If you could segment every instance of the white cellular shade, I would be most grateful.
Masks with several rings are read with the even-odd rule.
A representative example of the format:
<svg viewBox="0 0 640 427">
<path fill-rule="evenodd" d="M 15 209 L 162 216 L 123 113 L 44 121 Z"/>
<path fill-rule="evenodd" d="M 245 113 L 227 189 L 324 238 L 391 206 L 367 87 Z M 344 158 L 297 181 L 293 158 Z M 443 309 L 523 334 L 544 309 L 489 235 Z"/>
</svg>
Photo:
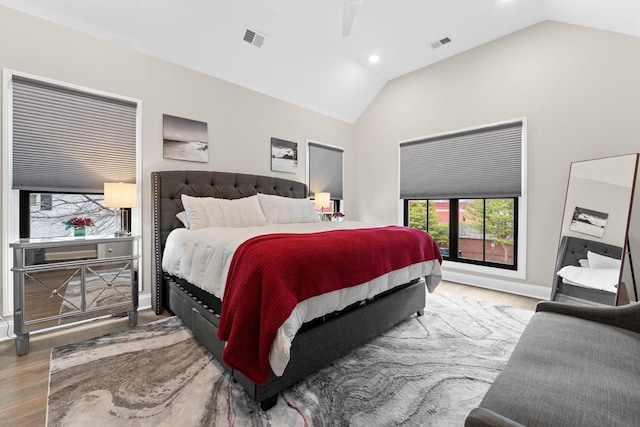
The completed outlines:
<svg viewBox="0 0 640 427">
<path fill-rule="evenodd" d="M 136 174 L 136 103 L 91 94 L 14 75 L 12 81 L 12 117 L 13 189 L 36 191 L 102 193 L 104 182 L 111 181 L 134 183 Z"/>
<path fill-rule="evenodd" d="M 400 199 L 436 199 L 510 197 L 517 197 L 521 195 L 522 153 L 522 121 L 400 144 Z"/>
<path fill-rule="evenodd" d="M 343 150 L 341 149 L 320 144 L 309 142 L 309 188 L 312 196 L 318 193 L 325 192 L 331 194 L 331 199 L 338 200 L 343 200 Z"/>
</svg>

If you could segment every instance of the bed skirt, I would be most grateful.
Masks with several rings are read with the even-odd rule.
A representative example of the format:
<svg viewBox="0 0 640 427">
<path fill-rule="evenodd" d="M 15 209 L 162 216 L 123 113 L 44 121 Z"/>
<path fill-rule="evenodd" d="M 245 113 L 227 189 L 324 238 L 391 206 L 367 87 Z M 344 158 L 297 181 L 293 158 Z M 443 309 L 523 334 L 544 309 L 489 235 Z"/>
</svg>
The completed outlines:
<svg viewBox="0 0 640 427">
<path fill-rule="evenodd" d="M 265 410 L 275 405 L 278 393 L 292 385 L 302 378 L 327 365 L 344 354 L 362 345 L 416 313 L 420 316 L 424 311 L 426 293 L 424 280 L 415 281 L 392 292 L 386 293 L 342 312 L 337 316 L 331 316 L 322 322 L 315 322 L 309 327 L 303 328 L 296 336 L 291 348 L 291 360 L 283 375 L 278 377 L 273 374 L 265 384 L 255 384 L 239 372 L 230 369 L 222 362 L 222 352 L 225 344 L 216 337 L 219 317 L 212 309 L 171 279 L 167 279 L 169 294 L 169 305 L 173 313 L 177 315 L 192 332 L 197 341 L 207 349 L 220 364 L 224 366 L 243 387 L 252 399 L 257 400 Z"/>
</svg>

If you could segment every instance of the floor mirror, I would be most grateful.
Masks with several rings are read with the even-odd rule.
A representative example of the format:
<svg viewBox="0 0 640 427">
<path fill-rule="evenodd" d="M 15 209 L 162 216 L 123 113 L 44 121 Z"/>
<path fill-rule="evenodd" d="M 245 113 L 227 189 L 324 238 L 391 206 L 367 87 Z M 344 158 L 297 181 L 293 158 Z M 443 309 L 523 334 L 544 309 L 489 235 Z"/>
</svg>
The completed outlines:
<svg viewBox="0 0 640 427">
<path fill-rule="evenodd" d="M 629 299 L 625 285 L 621 283 L 625 258 L 632 264 L 631 258 L 627 256 L 629 224 L 637 174 L 639 153 L 575 162 L 571 163 L 559 245 L 551 296 L 551 300 L 586 305 L 620 305 L 628 303 Z"/>
</svg>

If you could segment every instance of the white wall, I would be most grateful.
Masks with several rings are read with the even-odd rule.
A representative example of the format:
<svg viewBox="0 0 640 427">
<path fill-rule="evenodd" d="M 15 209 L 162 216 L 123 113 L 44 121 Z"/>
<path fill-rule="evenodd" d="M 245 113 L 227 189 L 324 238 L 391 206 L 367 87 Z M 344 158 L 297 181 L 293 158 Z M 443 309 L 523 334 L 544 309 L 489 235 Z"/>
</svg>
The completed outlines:
<svg viewBox="0 0 640 427">
<path fill-rule="evenodd" d="M 351 154 L 352 125 L 310 111 L 132 50 L 0 6 L 0 67 L 142 100 L 142 195 L 141 202 L 143 254 L 143 294 L 149 293 L 151 281 L 151 212 L 150 173 L 155 170 L 194 169 L 229 171 L 270 175 L 305 181 L 305 140 L 309 139 L 343 147 L 347 159 Z M 209 134 L 209 164 L 162 159 L 162 114 L 166 114 L 207 122 Z M 298 143 L 299 166 L 297 174 L 275 173 L 270 170 L 270 137 L 276 137 Z M 0 248 L 2 257 L 8 248 Z M 347 189 L 346 198 L 352 197 Z M 1 214 L 7 215 L 4 206 Z"/>
<path fill-rule="evenodd" d="M 398 141 L 523 117 L 528 123 L 528 194 L 527 265 L 526 278 L 510 280 L 524 286 L 547 287 L 551 284 L 570 162 L 640 151 L 640 132 L 635 124 L 640 116 L 640 38 L 552 22 L 542 23 L 389 82 L 354 126 L 330 118 L 96 38 L 0 6 L 0 66 L 142 100 L 142 170 L 143 294 L 150 291 L 150 171 L 164 169 L 204 169 L 264 174 L 304 180 L 305 138 L 345 148 L 345 197 L 349 217 L 383 224 L 398 223 Z M 208 164 L 164 160 L 162 156 L 162 113 L 208 122 L 210 157 Z M 300 166 L 297 175 L 270 172 L 269 141 L 271 136 L 299 142 Z M 477 280 L 489 283 L 499 277 L 477 274 Z M 640 246 L 640 229 L 630 238 Z"/>
<path fill-rule="evenodd" d="M 357 214 L 364 220 L 376 222 L 398 222 L 398 167 L 397 162 L 399 141 L 523 117 L 527 118 L 528 226 L 526 233 L 527 270 L 525 279 L 509 279 L 509 286 L 526 288 L 530 285 L 550 288 L 560 231 L 570 162 L 640 151 L 640 130 L 636 124 L 640 117 L 640 38 L 553 22 L 544 22 L 389 82 L 355 125 L 355 146 L 359 161 L 347 165 Z M 477 280 L 499 283 L 499 276 L 476 275 Z M 534 288 L 532 294 L 549 295 L 549 289 Z M 446 273 L 457 273 L 454 269 L 446 268 Z M 640 237 L 640 228 L 631 232 Z"/>
</svg>

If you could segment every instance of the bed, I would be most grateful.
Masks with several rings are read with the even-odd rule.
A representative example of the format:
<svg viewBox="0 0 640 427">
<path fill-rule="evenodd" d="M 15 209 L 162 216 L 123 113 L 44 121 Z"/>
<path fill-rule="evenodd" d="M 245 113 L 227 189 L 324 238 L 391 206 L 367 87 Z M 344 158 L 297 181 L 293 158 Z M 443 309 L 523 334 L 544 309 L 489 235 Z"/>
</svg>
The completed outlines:
<svg viewBox="0 0 640 427">
<path fill-rule="evenodd" d="M 153 201 L 153 240 L 154 260 L 152 290 L 152 305 L 157 314 L 166 310 L 180 317 L 196 338 L 231 374 L 265 410 L 276 404 L 278 393 L 304 377 L 401 322 L 413 314 L 421 315 L 424 309 L 426 289 L 433 291 L 439 282 L 441 257 L 437 247 L 429 236 L 404 227 L 384 227 L 341 224 L 334 231 L 327 223 L 311 221 L 307 224 L 279 224 L 263 202 L 268 220 L 265 225 L 238 228 L 246 237 L 229 237 L 236 227 L 198 229 L 192 222 L 188 231 L 179 217 L 196 199 L 199 203 L 229 201 L 228 205 L 247 205 L 250 200 L 275 201 L 298 206 L 308 202 L 308 188 L 304 183 L 273 177 L 223 172 L 199 171 L 161 171 L 152 173 Z M 269 358 L 269 370 L 265 377 L 262 356 L 255 369 L 245 361 L 240 364 L 229 355 L 236 349 L 245 349 L 233 345 L 233 337 L 247 332 L 228 325 L 242 324 L 231 315 L 252 318 L 251 311 L 237 309 L 231 303 L 252 295 L 226 283 L 249 282 L 259 275 L 270 278 L 281 275 L 260 273 L 267 270 L 253 262 L 240 262 L 240 253 L 247 259 L 273 258 L 269 251 L 275 246 L 258 246 L 280 244 L 297 244 L 292 239 L 312 239 L 320 241 L 344 236 L 362 243 L 358 247 L 370 247 L 368 239 L 382 239 L 390 247 L 409 246 L 402 239 L 424 239 L 423 235 L 430 239 L 423 246 L 432 246 L 432 254 L 415 255 L 418 250 L 395 251 L 408 253 L 400 257 L 423 257 L 411 261 L 407 267 L 389 266 L 369 268 L 365 270 L 391 269 L 367 282 L 344 290 L 332 285 L 335 275 L 329 280 L 316 280 L 324 286 L 331 286 L 330 300 L 339 300 L 339 307 L 316 317 L 310 314 L 316 309 L 307 308 L 304 316 L 296 315 L 298 309 L 309 301 L 324 298 L 325 293 L 298 302 L 288 320 L 295 319 L 295 336 L 289 340 L 286 362 L 278 368 L 272 359 L 277 340 L 273 344 Z M 194 253 L 192 259 L 205 259 L 204 267 L 191 270 L 208 272 L 198 275 L 182 274 L 183 266 L 196 262 L 181 260 L 178 268 L 173 268 L 175 247 L 182 257 L 200 247 L 200 255 Z M 201 249 L 213 245 L 209 240 L 221 237 L 230 243 L 233 250 L 229 255 L 229 249 Z M 207 282 L 217 275 L 222 278 L 223 290 L 207 289 Z M 367 295 L 354 301 L 343 298 L 344 293 L 353 291 L 358 295 Z M 207 257 L 217 251 L 226 255 L 225 261 L 219 262 Z M 291 332 L 284 323 L 275 334 L 280 339 L 283 328 L 286 332 L 285 348 Z M 299 269 L 306 287 L 317 281 L 306 279 L 309 269 Z M 260 357 L 265 354 L 261 341 L 251 351 L 258 349 Z M 261 296 L 263 308 L 276 306 Z M 331 259 L 334 251 L 324 253 L 322 260 Z M 276 283 L 288 292 L 288 283 Z M 367 258 L 368 251 L 353 256 Z M 197 218 L 191 208 L 188 213 Z M 327 250 L 314 247 L 313 251 Z M 332 260 L 337 267 L 341 262 Z M 299 265 L 292 261 L 286 265 Z"/>
<path fill-rule="evenodd" d="M 563 236 L 559 248 L 556 263 L 556 274 L 552 291 L 551 300 L 586 305 L 616 305 L 618 292 L 617 293 L 623 251 L 621 247 L 597 241 L 568 236 Z M 621 289 L 621 297 L 626 297 L 626 289 Z"/>
</svg>

